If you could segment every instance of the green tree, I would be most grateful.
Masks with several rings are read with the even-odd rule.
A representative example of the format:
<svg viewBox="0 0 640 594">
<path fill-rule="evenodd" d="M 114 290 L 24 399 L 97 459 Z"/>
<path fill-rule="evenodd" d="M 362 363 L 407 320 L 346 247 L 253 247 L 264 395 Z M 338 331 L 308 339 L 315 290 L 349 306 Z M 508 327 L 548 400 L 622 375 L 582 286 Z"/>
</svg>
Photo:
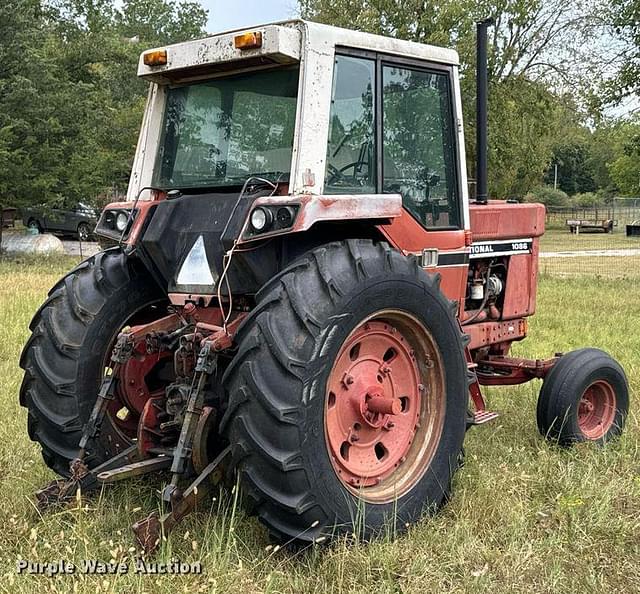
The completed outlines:
<svg viewBox="0 0 640 594">
<path fill-rule="evenodd" d="M 65 109 L 58 99 L 68 90 L 59 84 L 57 68 L 53 58 L 48 52 L 48 41 L 47 27 L 49 15 L 45 13 L 37 0 L 17 0 L 13 3 L 0 5 L 0 105 L 0 194 L 6 202 L 19 205 L 42 195 L 54 194 L 56 190 L 56 171 L 63 157 L 63 143 L 61 119 L 58 108 Z"/>
<path fill-rule="evenodd" d="M 570 196 L 578 193 L 593 192 L 597 189 L 593 176 L 589 147 L 586 141 L 574 141 L 560 144 L 554 147 L 551 164 L 545 175 L 545 183 L 553 185 L 557 167 L 557 173 L 558 187 Z"/>
<path fill-rule="evenodd" d="M 640 122 L 636 121 L 620 122 L 616 127 L 614 133 L 614 154 L 612 159 L 608 164 L 609 173 L 614 184 L 622 194 L 630 196 L 640 196 Z"/>
<path fill-rule="evenodd" d="M 207 14 L 197 3 L 183 2 L 178 4 L 164 0 L 124 0 L 119 8 L 113 0 L 52 0 L 46 4 L 38 0 L 14 0 L 0 5 L 0 195 L 5 202 L 18 206 L 37 203 L 60 204 L 92 200 L 113 188 L 123 191 L 127 183 L 144 105 L 147 84 L 136 78 L 138 56 L 146 48 L 202 35 Z"/>
<path fill-rule="evenodd" d="M 561 190 L 548 186 L 541 186 L 535 188 L 525 196 L 525 202 L 541 203 L 548 207 L 562 208 L 570 205 L 570 201 L 568 195 Z"/>
<path fill-rule="evenodd" d="M 55 37 L 64 71 L 74 83 L 87 85 L 87 92 L 91 97 L 92 113 L 85 112 L 83 119 L 86 151 L 78 150 L 73 156 L 71 173 L 74 177 L 65 185 L 74 197 L 103 194 L 107 191 L 122 192 L 127 184 L 146 95 L 147 83 L 136 77 L 138 58 L 144 49 L 204 35 L 207 13 L 199 4 L 191 2 L 174 3 L 163 0 L 125 0 L 119 10 L 115 8 L 112 0 L 58 0 L 58 28 Z"/>
<path fill-rule="evenodd" d="M 595 184 L 596 188 L 608 194 L 612 194 L 616 190 L 615 185 L 610 175 L 609 164 L 613 162 L 616 156 L 615 139 L 617 126 L 613 123 L 609 121 L 601 121 L 598 126 L 590 135 L 588 145 L 589 151 L 588 166 Z"/>
<path fill-rule="evenodd" d="M 568 125 L 580 128 L 583 118 L 573 101 L 554 92 L 554 88 L 570 89 L 573 95 L 592 77 L 595 53 L 587 51 L 600 8 L 599 1 L 582 0 L 571 4 L 559 0 L 409 0 L 299 0 L 303 16 L 326 23 L 437 45 L 454 47 L 460 53 L 468 164 L 471 176 L 475 176 L 475 22 L 490 15 L 496 20 L 490 38 L 490 103 L 489 108 L 490 130 L 489 180 L 491 193 L 501 196 L 522 195 L 531 187 L 540 183 L 552 156 L 552 149 L 566 134 Z"/>
<path fill-rule="evenodd" d="M 617 67 L 617 71 L 614 77 L 608 77 L 603 86 L 603 96 L 600 101 L 606 103 L 618 103 L 624 98 L 637 93 L 640 89 L 640 0 L 612 0 L 609 4 L 609 9 L 605 14 L 605 18 L 609 21 L 612 38 L 618 42 L 615 48 L 614 59 L 610 61 L 610 67 Z"/>
</svg>

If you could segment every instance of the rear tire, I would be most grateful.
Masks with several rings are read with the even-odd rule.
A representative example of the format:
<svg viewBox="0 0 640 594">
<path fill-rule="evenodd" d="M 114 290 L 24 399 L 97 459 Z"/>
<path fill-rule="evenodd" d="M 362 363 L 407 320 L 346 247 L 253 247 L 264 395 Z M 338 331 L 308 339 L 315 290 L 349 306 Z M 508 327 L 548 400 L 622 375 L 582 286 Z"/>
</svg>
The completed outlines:
<svg viewBox="0 0 640 594">
<path fill-rule="evenodd" d="M 244 322 L 237 336 L 239 351 L 222 378 L 229 395 L 229 405 L 221 424 L 232 446 L 233 461 L 251 508 L 277 541 L 312 542 L 322 537 L 355 532 L 366 539 L 387 527 L 396 532 L 419 519 L 424 510 L 436 510 L 447 497 L 463 444 L 468 398 L 467 368 L 464 356 L 463 337 L 454 314 L 454 307 L 438 289 L 439 276 L 428 276 L 414 261 L 384 245 L 358 239 L 319 247 L 290 266 L 260 291 L 256 308 Z M 332 397 L 328 387 L 333 369 L 353 335 L 368 319 L 391 317 L 387 312 L 398 312 L 389 324 L 403 325 L 402 319 L 413 319 L 431 335 L 442 365 L 444 394 L 427 394 L 424 401 L 435 402 L 440 396 L 445 410 L 431 410 L 434 417 L 441 412 L 441 422 L 430 457 L 419 467 L 420 433 L 416 431 L 415 444 L 394 473 L 379 484 L 391 484 L 402 468 L 419 460 L 414 473 L 401 475 L 406 483 L 397 497 L 368 486 L 350 488 L 339 474 L 327 430 L 326 408 Z M 429 360 L 418 363 L 428 380 Z M 420 418 L 422 423 L 429 424 L 428 405 Z M 413 347 L 410 330 L 395 334 L 405 336 Z"/>
<path fill-rule="evenodd" d="M 20 404 L 28 409 L 28 431 L 30 438 L 40 444 L 45 463 L 57 473 L 67 477 L 69 473 L 69 462 L 76 456 L 83 427 L 87 421 L 97 396 L 106 363 L 118 332 L 135 314 L 165 300 L 159 288 L 143 270 L 136 268 L 118 248 L 100 253 L 82 263 L 54 286 L 30 324 L 31 335 L 22 352 L 20 365 L 25 372 L 20 391 Z M 127 439 L 107 416 L 97 443 L 91 445 L 87 463 L 92 467 L 106 460 L 128 445 Z"/>
<path fill-rule="evenodd" d="M 561 357 L 544 380 L 537 403 L 537 422 L 540 433 L 547 438 L 566 446 L 579 442 L 592 441 L 603 444 L 621 434 L 624 426 L 629 406 L 628 384 L 623 369 L 613 358 L 599 349 L 587 348 L 571 352 Z"/>
</svg>

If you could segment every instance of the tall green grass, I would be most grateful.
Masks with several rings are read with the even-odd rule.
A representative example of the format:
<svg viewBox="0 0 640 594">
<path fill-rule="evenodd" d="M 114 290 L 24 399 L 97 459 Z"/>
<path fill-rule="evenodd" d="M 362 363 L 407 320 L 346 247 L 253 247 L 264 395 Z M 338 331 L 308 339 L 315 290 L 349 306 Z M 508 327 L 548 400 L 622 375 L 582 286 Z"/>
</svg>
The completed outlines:
<svg viewBox="0 0 640 594">
<path fill-rule="evenodd" d="M 539 383 L 487 391 L 490 407 L 502 413 L 497 421 L 469 432 L 466 442 L 466 464 L 456 476 L 452 501 L 437 515 L 425 518 L 398 539 L 384 538 L 366 545 L 344 540 L 306 552 L 284 551 L 269 545 L 265 531 L 239 508 L 235 492 L 219 494 L 216 500 L 185 520 L 162 545 L 159 560 L 201 561 L 204 574 L 183 576 L 140 575 L 52 577 L 16 575 L 16 560 L 22 558 L 37 562 L 65 559 L 79 564 L 83 558 L 132 561 L 135 555 L 130 525 L 158 506 L 158 483 L 149 478 L 118 484 L 96 497 L 40 517 L 32 502 L 33 492 L 53 477 L 26 434 L 26 414 L 16 400 L 22 375 L 17 363 L 31 317 L 54 281 L 75 263 L 72 259 L 0 262 L 0 592 L 217 592 L 232 593 L 275 592 L 372 592 L 405 593 L 442 592 L 533 593 L 640 592 L 640 483 L 639 430 L 634 397 L 640 386 L 640 302 L 637 282 L 584 279 L 564 280 L 542 277 L 536 315 L 531 321 L 529 338 L 513 348 L 517 356 L 542 357 L 588 345 L 603 347 L 621 361 L 629 377 L 632 394 L 631 413 L 624 438 L 604 449 L 585 445 L 566 451 L 548 444 L 536 433 L 535 406 Z"/>
</svg>

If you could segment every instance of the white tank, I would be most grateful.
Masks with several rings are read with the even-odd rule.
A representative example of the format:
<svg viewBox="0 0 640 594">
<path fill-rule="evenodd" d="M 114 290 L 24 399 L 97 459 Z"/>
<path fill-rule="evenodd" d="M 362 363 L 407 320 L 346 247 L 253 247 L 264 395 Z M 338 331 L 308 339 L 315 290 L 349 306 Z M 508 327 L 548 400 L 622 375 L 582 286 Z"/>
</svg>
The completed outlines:
<svg viewBox="0 0 640 594">
<path fill-rule="evenodd" d="M 61 240 L 52 235 L 46 234 L 32 235 L 30 234 L 26 235 L 10 233 L 10 234 L 3 233 L 2 240 L 2 249 L 8 253 L 45 254 L 64 254 L 64 249 Z"/>
</svg>

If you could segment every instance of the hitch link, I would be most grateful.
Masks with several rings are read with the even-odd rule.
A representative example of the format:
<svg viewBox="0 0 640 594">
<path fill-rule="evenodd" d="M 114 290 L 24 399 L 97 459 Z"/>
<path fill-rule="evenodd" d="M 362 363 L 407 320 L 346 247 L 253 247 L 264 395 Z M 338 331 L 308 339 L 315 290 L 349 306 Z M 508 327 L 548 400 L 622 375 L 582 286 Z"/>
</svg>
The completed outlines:
<svg viewBox="0 0 640 594">
<path fill-rule="evenodd" d="M 210 341 L 205 341 L 199 353 L 181 430 L 179 440 L 173 455 L 173 461 L 171 466 L 172 478 L 171 483 L 164 488 L 162 495 L 162 500 L 173 508 L 183 496 L 177 485 L 181 477 L 185 474 L 193 449 L 193 440 L 198 421 L 203 411 L 204 399 L 204 390 L 208 377 L 216 372 L 218 354 L 213 350 Z"/>
</svg>

